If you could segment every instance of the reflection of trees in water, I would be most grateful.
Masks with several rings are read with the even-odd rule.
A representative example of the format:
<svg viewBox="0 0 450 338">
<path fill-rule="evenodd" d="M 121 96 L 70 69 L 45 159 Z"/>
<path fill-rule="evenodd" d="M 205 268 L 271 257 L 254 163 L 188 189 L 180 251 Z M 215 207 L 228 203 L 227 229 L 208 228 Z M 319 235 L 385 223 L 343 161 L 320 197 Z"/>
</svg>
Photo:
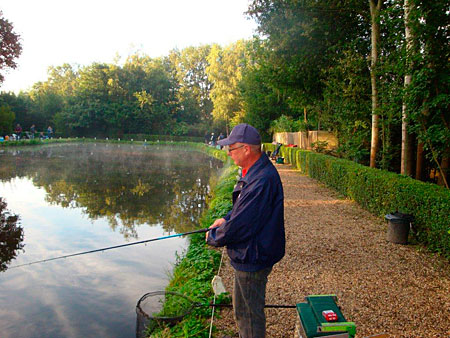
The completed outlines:
<svg viewBox="0 0 450 338">
<path fill-rule="evenodd" d="M 198 178 L 192 187 L 189 187 L 185 190 L 181 190 L 180 185 L 174 185 L 173 190 L 175 197 L 173 203 L 168 207 L 169 211 L 168 217 L 166 219 L 166 224 L 163 226 L 166 231 L 175 231 L 179 233 L 193 230 L 196 224 L 195 223 L 200 218 L 202 210 L 204 209 L 209 192 L 209 186 L 199 178 Z"/>
<path fill-rule="evenodd" d="M 35 185 L 45 188 L 47 201 L 65 207 L 80 207 L 92 219 L 106 216 L 112 229 L 117 230 L 126 237 L 137 237 L 136 226 L 142 224 L 161 224 L 169 231 L 183 229 L 195 222 L 205 205 L 208 192 L 208 181 L 211 171 L 215 172 L 220 162 L 212 160 L 205 155 L 185 148 L 150 147 L 119 145 L 72 145 L 45 147 L 33 152 L 24 152 L 11 156 L 2 156 L 8 163 L 0 167 L 0 178 L 16 176 L 27 176 L 32 178 Z"/>
<path fill-rule="evenodd" d="M 0 197 L 0 271 L 7 271 L 7 266 L 17 255 L 19 250 L 22 250 L 24 246 L 23 242 L 24 236 L 22 227 L 17 224 L 19 217 L 15 215 L 9 213 L 6 208 L 7 206 L 6 202 Z"/>
</svg>

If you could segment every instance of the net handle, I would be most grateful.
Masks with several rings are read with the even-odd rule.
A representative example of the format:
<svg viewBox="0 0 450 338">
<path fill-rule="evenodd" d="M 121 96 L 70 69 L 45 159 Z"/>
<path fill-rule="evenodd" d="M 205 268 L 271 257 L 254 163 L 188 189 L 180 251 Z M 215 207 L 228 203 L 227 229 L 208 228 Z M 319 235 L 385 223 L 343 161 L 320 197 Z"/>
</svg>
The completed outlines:
<svg viewBox="0 0 450 338">
<path fill-rule="evenodd" d="M 212 307 L 233 307 L 233 305 L 231 304 L 214 303 L 204 304 L 200 303 L 196 303 L 195 302 L 194 307 L 203 307 L 207 306 Z M 268 308 L 296 308 L 296 305 L 286 305 L 280 304 L 282 305 L 274 304 L 267 304 L 263 307 Z"/>
<path fill-rule="evenodd" d="M 158 320 L 165 321 L 173 321 L 180 320 L 191 313 L 195 307 L 209 307 L 226 308 L 230 308 L 234 306 L 232 304 L 218 303 L 204 303 L 196 302 L 191 299 L 185 295 L 180 293 L 169 291 L 155 291 L 144 294 L 139 300 L 136 306 L 136 312 L 141 315 L 142 315 L 148 319 Z M 167 317 L 163 316 L 159 317 L 153 317 L 144 312 L 141 307 L 141 303 L 147 298 L 153 296 L 165 296 L 167 295 L 172 295 L 186 299 L 191 305 L 187 308 L 185 312 L 177 316 Z M 267 304 L 263 307 L 268 308 L 296 308 L 296 305 L 283 305 L 271 304 Z"/>
</svg>

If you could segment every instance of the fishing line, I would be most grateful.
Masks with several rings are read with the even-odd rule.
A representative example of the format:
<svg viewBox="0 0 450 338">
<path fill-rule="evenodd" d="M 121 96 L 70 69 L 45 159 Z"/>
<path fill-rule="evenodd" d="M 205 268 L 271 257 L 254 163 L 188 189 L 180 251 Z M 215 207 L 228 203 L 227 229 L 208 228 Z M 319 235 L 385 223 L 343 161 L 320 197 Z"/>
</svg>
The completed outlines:
<svg viewBox="0 0 450 338">
<path fill-rule="evenodd" d="M 129 243 L 93 250 L 76 253 L 47 259 L 22 264 L 10 267 L 7 269 L 11 269 L 25 266 L 40 263 L 66 258 L 83 255 L 97 252 L 109 250 L 123 247 L 141 244 L 159 240 L 183 236 L 186 235 L 198 233 L 204 233 L 210 230 L 209 228 L 206 228 L 193 231 L 177 234 L 160 237 Z"/>
<path fill-rule="evenodd" d="M 213 337 L 212 336 L 213 323 L 214 319 L 215 310 L 215 306 L 213 306 L 211 312 L 210 328 L 209 333 L 209 338 Z M 219 277 L 220 275 L 220 271 L 222 264 L 225 250 L 225 246 L 222 250 L 221 258 L 218 270 L 216 276 L 213 278 Z M 215 303 L 217 295 L 215 291 L 214 294 L 213 303 Z M 214 278 L 213 281 L 214 283 Z M 213 288 L 214 290 L 214 285 Z"/>
</svg>

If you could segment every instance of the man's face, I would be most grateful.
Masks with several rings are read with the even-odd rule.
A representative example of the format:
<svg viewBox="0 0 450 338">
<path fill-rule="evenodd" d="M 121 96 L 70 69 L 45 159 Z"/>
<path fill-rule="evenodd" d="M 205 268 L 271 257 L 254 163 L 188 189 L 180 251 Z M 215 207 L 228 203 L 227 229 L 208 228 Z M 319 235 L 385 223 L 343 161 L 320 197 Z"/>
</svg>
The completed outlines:
<svg viewBox="0 0 450 338">
<path fill-rule="evenodd" d="M 229 146 L 227 152 L 228 150 L 228 155 L 232 158 L 236 165 L 241 166 L 242 168 L 246 155 L 247 151 L 247 147 L 245 144 L 237 143 L 236 143 Z"/>
</svg>

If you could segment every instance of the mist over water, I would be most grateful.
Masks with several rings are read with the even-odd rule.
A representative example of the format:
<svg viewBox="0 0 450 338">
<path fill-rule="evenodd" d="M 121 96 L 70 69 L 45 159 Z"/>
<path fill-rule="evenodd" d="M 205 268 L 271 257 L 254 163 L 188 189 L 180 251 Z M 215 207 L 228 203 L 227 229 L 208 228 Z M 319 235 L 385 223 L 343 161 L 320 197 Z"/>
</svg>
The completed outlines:
<svg viewBox="0 0 450 338">
<path fill-rule="evenodd" d="M 7 205 L 9 212 L 19 216 L 18 225 L 23 228 L 24 237 L 22 242 L 25 252 L 18 250 L 16 258 L 6 265 L 11 266 L 48 258 L 192 230 L 205 206 L 211 180 L 214 180 L 222 163 L 196 151 L 178 147 L 106 144 L 71 144 L 1 150 L 0 155 L 0 196 Z M 134 337 L 136 321 L 135 304 L 144 293 L 164 288 L 175 260 L 175 253 L 183 251 L 188 243 L 184 237 L 160 241 L 18 268 L 0 272 L 0 337 Z"/>
</svg>

